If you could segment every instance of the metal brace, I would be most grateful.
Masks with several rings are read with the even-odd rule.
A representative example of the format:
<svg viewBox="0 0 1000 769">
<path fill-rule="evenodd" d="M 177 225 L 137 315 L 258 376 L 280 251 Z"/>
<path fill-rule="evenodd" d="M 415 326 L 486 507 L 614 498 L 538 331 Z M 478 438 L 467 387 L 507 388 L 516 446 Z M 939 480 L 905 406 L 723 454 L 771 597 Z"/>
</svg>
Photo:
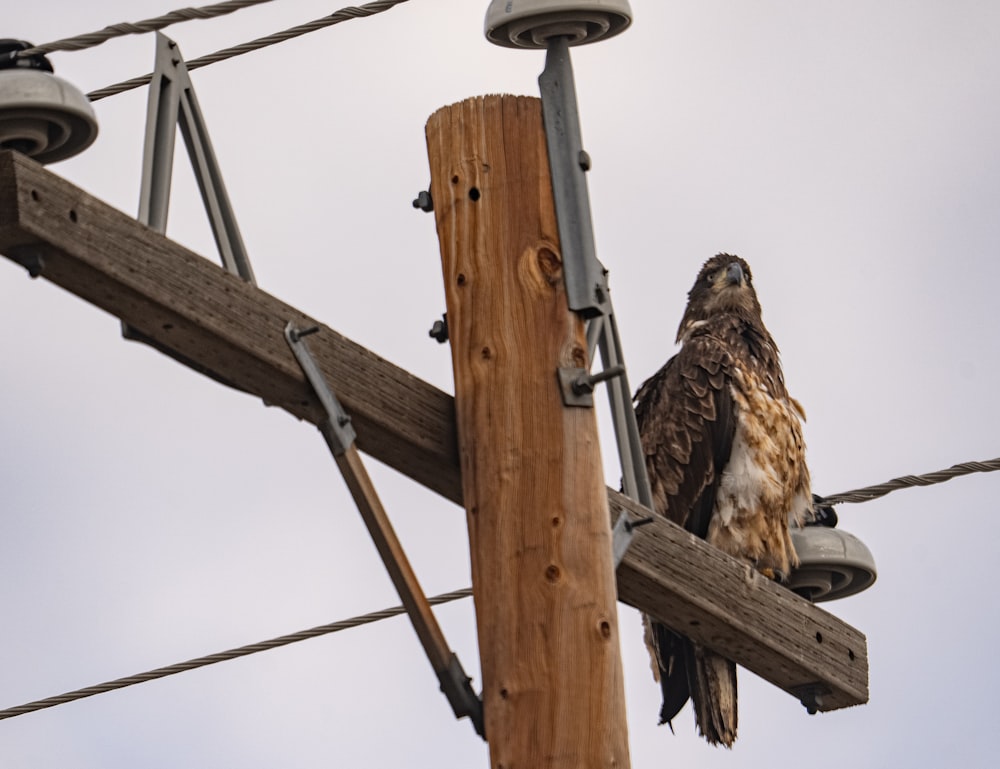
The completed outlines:
<svg viewBox="0 0 1000 769">
<path fill-rule="evenodd" d="M 411 621 L 423 648 L 438 678 L 441 687 L 457 718 L 469 717 L 477 733 L 485 739 L 482 700 L 472 689 L 471 680 L 465 673 L 456 655 L 450 650 L 422 589 L 384 510 L 355 445 L 356 434 L 350 419 L 333 393 L 303 338 L 320 330 L 317 326 L 299 330 L 290 321 L 286 326 L 284 335 L 309 384 L 326 412 L 326 418 L 319 428 L 332 453 Z"/>
<path fill-rule="evenodd" d="M 236 219 L 186 65 L 176 43 L 157 31 L 154 73 L 149 88 L 138 220 L 162 233 L 166 228 L 176 137 L 176 128 L 180 128 L 223 265 L 230 272 L 255 285 L 255 279 Z"/>
<path fill-rule="evenodd" d="M 574 80 L 567 36 L 549 38 L 544 70 L 538 78 L 563 265 L 569 307 L 589 319 L 606 312 L 608 297 L 603 288 L 603 268 L 596 256 L 586 175 L 591 159 L 583 149 Z"/>
</svg>

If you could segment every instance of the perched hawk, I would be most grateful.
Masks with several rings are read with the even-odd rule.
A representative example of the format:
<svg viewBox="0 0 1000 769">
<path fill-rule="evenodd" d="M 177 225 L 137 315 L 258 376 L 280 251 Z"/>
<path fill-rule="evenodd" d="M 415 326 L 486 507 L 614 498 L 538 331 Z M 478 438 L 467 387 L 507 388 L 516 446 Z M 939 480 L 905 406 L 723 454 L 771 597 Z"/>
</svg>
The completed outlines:
<svg viewBox="0 0 1000 769">
<path fill-rule="evenodd" d="M 640 388 L 636 396 L 636 414 L 656 511 L 731 555 L 746 559 L 769 578 L 784 580 L 798 561 L 789 534 L 789 519 L 800 522 L 813 507 L 801 425 L 803 410 L 786 390 L 776 344 L 764 326 L 748 263 L 738 257 L 721 253 L 705 262 L 692 289 L 676 337 L 682 349 Z M 670 723 L 690 696 L 699 730 L 710 743 L 732 746 L 737 730 L 736 664 L 644 617 L 647 642 L 652 652 L 654 673 L 664 690 L 660 723 Z"/>
</svg>

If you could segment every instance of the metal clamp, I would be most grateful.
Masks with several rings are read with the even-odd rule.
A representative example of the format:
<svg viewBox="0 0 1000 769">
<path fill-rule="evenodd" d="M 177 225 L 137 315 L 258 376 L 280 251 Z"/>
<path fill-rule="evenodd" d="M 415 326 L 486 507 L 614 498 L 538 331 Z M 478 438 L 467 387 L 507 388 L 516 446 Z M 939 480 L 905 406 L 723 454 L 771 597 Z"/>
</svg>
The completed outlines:
<svg viewBox="0 0 1000 769">
<path fill-rule="evenodd" d="M 340 456 L 355 442 L 356 434 L 350 419 L 331 390 L 308 349 L 301 341 L 304 337 L 318 332 L 319 328 L 314 326 L 299 331 L 290 321 L 285 328 L 285 337 L 306 377 L 327 415 L 327 419 L 319 427 L 335 456 Z"/>
</svg>

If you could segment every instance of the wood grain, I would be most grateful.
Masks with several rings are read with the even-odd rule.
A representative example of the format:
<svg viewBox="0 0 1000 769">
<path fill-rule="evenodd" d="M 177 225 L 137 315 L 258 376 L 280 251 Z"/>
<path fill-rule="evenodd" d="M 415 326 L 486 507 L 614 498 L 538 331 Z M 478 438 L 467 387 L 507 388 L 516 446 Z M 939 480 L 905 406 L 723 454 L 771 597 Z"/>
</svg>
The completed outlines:
<svg viewBox="0 0 1000 769">
<path fill-rule="evenodd" d="M 484 694 L 484 710 L 492 767 L 540 766 L 549 769 L 628 767 L 629 761 L 609 519 L 594 409 L 563 406 L 557 375 L 559 367 L 586 366 L 586 340 L 582 319 L 567 306 L 539 99 L 523 97 L 476 97 L 437 111 L 426 124 L 432 195 L 441 248 L 455 384 L 459 449 L 469 533 Z"/>
</svg>

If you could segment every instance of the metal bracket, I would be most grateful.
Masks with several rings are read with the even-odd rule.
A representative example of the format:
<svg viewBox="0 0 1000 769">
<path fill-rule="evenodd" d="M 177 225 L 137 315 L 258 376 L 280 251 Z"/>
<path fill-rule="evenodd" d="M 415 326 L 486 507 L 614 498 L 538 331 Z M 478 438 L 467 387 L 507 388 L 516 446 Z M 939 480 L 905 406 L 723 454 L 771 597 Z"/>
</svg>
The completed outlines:
<svg viewBox="0 0 1000 769">
<path fill-rule="evenodd" d="M 326 412 L 326 418 L 319 428 L 331 451 L 403 604 L 419 639 L 457 718 L 469 717 L 477 733 L 485 738 L 482 701 L 471 688 L 471 680 L 465 673 L 456 655 L 450 650 L 422 589 L 388 518 L 354 444 L 356 435 L 349 417 L 341 406 L 307 347 L 304 337 L 319 332 L 318 326 L 299 330 L 289 321 L 284 330 L 285 338 L 311 387 Z"/>
<path fill-rule="evenodd" d="M 180 127 L 223 265 L 230 272 L 255 285 L 255 280 L 236 219 L 195 93 L 193 84 L 177 44 L 157 31 L 154 73 L 149 88 L 138 220 L 160 232 L 165 231 L 167 221 L 177 127 Z"/>
<path fill-rule="evenodd" d="M 540 90 L 545 130 L 568 302 L 570 309 L 590 318 L 606 312 L 608 299 L 602 276 L 604 271 L 596 255 L 587 184 L 585 175 L 590 166 L 590 158 L 582 147 L 579 115 L 567 36 L 549 38 L 545 67 L 538 79 Z"/>
</svg>

